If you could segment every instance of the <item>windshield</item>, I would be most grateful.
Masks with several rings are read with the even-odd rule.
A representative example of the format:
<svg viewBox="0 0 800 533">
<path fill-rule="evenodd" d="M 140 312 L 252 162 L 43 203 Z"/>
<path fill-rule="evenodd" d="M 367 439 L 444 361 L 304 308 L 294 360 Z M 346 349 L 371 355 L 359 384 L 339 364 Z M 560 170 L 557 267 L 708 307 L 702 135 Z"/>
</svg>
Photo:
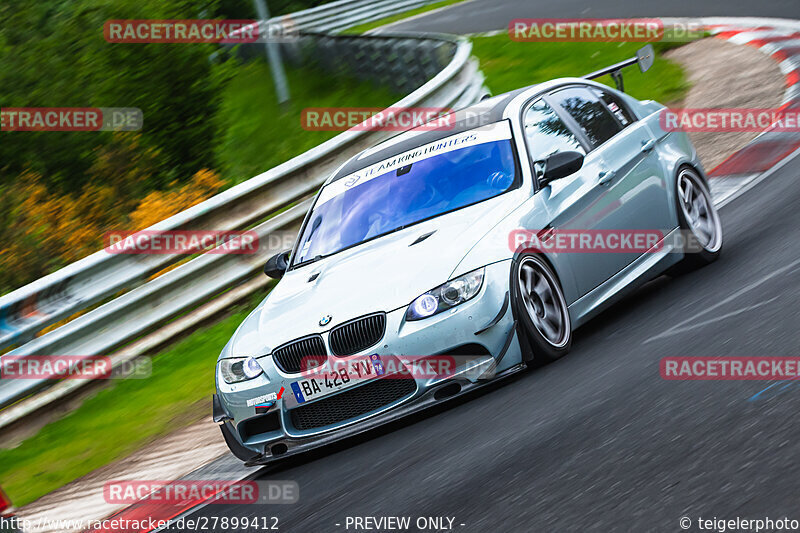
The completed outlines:
<svg viewBox="0 0 800 533">
<path fill-rule="evenodd" d="M 334 253 L 410 225 L 496 196 L 512 188 L 516 180 L 515 161 L 508 122 L 501 122 L 452 136 L 398 155 L 332 182 L 321 191 L 300 239 L 294 265 Z"/>
</svg>

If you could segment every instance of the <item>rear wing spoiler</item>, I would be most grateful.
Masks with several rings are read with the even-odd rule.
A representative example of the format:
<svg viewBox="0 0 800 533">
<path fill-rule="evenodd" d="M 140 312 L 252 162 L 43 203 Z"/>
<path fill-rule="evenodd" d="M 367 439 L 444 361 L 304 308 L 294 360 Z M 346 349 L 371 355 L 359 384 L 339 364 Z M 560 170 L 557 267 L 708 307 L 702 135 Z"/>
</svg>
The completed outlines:
<svg viewBox="0 0 800 533">
<path fill-rule="evenodd" d="M 615 83 L 618 90 L 624 92 L 624 84 L 621 70 L 626 67 L 638 64 L 641 72 L 644 73 L 652 66 L 655 57 L 654 50 L 651 44 L 649 44 L 637 51 L 636 56 L 584 76 L 585 79 L 594 79 L 606 75 L 611 75 Z"/>
</svg>

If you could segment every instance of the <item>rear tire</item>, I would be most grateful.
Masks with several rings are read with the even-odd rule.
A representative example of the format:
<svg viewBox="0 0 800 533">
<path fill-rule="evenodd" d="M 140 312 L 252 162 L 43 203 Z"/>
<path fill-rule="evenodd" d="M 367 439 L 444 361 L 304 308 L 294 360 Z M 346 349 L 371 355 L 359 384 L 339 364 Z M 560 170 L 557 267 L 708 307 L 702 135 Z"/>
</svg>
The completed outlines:
<svg viewBox="0 0 800 533">
<path fill-rule="evenodd" d="M 537 365 L 546 364 L 562 357 L 570 351 L 572 340 L 571 323 L 567 306 L 558 278 L 541 256 L 536 254 L 526 254 L 520 256 L 512 262 L 511 275 L 511 301 L 521 337 L 520 344 L 525 352 L 526 343 L 532 353 L 528 354 L 523 353 L 523 358 L 528 361 L 532 361 Z"/>
<path fill-rule="evenodd" d="M 678 220 L 680 229 L 686 238 L 686 248 L 684 258 L 673 272 L 678 274 L 696 269 L 714 262 L 719 257 L 722 247 L 722 229 L 721 222 L 706 181 L 696 170 L 688 166 L 684 166 L 679 169 L 675 183 L 675 188 Z"/>
</svg>

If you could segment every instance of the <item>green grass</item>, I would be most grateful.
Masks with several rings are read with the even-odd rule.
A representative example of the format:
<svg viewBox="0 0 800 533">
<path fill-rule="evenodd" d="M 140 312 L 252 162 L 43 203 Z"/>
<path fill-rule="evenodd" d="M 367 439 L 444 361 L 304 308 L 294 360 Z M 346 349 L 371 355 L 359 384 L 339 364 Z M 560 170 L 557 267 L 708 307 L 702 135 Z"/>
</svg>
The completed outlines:
<svg viewBox="0 0 800 533">
<path fill-rule="evenodd" d="M 445 0 L 427 5 L 411 10 L 393 15 L 375 21 L 364 23 L 347 29 L 342 33 L 349 34 L 362 34 L 375 28 L 423 13 L 465 1 L 463 0 Z"/>
<path fill-rule="evenodd" d="M 321 75 L 319 71 L 305 68 L 286 70 L 292 101 L 283 109 L 278 104 L 269 67 L 265 61 L 253 61 L 243 65 L 226 87 L 218 117 L 221 134 L 215 154 L 223 176 L 228 182 L 235 184 L 255 176 L 308 150 L 341 132 L 335 131 L 306 131 L 301 126 L 302 109 L 309 107 L 387 107 L 402 97 L 384 88 L 343 76 Z"/>
<path fill-rule="evenodd" d="M 201 329 L 153 358 L 151 378 L 114 381 L 65 417 L 47 425 L 16 448 L 0 450 L 0 478 L 3 487 L 16 506 L 24 505 L 96 469 L 126 456 L 159 437 L 197 420 L 211 410 L 210 398 L 214 391 L 214 373 L 216 356 L 256 302 L 249 305 L 239 307 L 234 313 L 218 323 Z"/>
<path fill-rule="evenodd" d="M 644 43 L 514 42 L 506 33 L 498 35 L 489 37 L 477 37 L 473 39 L 473 53 L 479 58 L 481 68 L 487 79 L 486 83 L 494 95 L 560 77 L 574 76 L 579 77 L 633 56 Z M 642 74 L 636 66 L 626 68 L 623 72 L 626 92 L 637 98 L 657 100 L 664 105 L 684 98 L 689 85 L 680 66 L 660 56 L 667 47 L 673 47 L 675 43 L 654 43 L 657 54 L 654 64 L 648 72 Z M 613 87 L 613 80 L 607 76 L 596 80 Z"/>
</svg>

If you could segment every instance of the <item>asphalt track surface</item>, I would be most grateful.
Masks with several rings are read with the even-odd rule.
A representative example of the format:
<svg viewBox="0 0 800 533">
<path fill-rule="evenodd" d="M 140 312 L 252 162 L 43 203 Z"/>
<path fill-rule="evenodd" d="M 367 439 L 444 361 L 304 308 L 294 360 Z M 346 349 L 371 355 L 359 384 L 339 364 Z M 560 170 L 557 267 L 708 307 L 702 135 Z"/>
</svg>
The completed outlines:
<svg viewBox="0 0 800 533">
<path fill-rule="evenodd" d="M 412 31 L 458 33 L 471 33 L 506 29 L 513 18 L 581 18 L 690 17 L 713 16 L 738 17 L 768 17 L 800 19 L 800 1 L 795 0 L 623 0 L 471 0 L 463 3 L 391 26 L 391 31 Z"/>
<path fill-rule="evenodd" d="M 261 479 L 295 480 L 300 486 L 300 502 L 293 505 L 208 505 L 192 513 L 191 517 L 278 517 L 280 531 L 307 533 L 345 531 L 346 517 L 387 516 L 454 517 L 455 531 L 679 531 L 679 518 L 688 516 L 696 526 L 698 518 L 800 518 L 800 428 L 795 421 L 800 405 L 800 384 L 779 384 L 753 398 L 770 384 L 762 381 L 663 381 L 658 363 L 664 356 L 800 356 L 797 304 L 800 299 L 800 250 L 795 241 L 800 229 L 800 160 L 799 156 L 721 210 L 725 239 L 723 254 L 717 263 L 678 278 L 658 278 L 576 332 L 572 353 L 553 364 L 523 374 L 426 414 L 258 472 Z"/>
</svg>

